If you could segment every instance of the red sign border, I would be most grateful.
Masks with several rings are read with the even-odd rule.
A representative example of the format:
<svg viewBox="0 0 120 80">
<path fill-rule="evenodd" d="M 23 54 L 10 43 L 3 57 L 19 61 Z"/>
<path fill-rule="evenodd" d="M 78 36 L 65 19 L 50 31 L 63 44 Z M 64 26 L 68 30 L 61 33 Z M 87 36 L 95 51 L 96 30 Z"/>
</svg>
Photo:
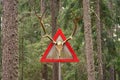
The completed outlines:
<svg viewBox="0 0 120 80">
<path fill-rule="evenodd" d="M 54 44 L 51 42 L 48 46 L 48 47 L 40 60 L 40 62 L 79 62 L 79 60 L 76 55 L 74 51 L 70 45 L 70 44 L 71 43 L 67 42 L 64 44 L 66 45 L 68 49 L 71 53 L 73 57 L 72 59 L 47 59 L 46 57 Z M 63 40 L 66 40 L 66 38 L 64 34 L 63 34 L 61 29 L 59 28 L 53 38 L 56 42 L 56 38 L 57 39 L 59 35 L 61 36 Z"/>
</svg>

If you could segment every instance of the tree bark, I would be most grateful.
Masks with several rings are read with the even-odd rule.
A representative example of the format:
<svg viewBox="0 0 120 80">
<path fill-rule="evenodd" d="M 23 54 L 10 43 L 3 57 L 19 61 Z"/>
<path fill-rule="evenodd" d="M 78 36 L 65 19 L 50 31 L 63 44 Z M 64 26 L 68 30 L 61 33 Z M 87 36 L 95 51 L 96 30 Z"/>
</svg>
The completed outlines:
<svg viewBox="0 0 120 80">
<path fill-rule="evenodd" d="M 104 62 L 103 67 L 103 80 L 106 80 L 106 64 Z"/>
<path fill-rule="evenodd" d="M 42 80 L 48 80 L 48 69 L 47 64 L 43 64 L 42 75 Z"/>
<path fill-rule="evenodd" d="M 44 80 L 48 80 L 48 69 L 47 64 L 43 64 L 42 73 L 42 79 Z M 41 6 L 41 11 L 40 9 L 42 15 L 45 11 L 46 7 L 45 0 L 41 0 L 40 2 Z M 43 19 L 45 16 L 44 14 Z"/>
<path fill-rule="evenodd" d="M 57 28 L 57 18 L 59 11 L 59 1 L 61 0 L 50 0 L 50 5 L 51 17 L 51 21 L 52 31 L 52 35 L 53 37 L 56 32 Z"/>
<path fill-rule="evenodd" d="M 100 15 L 100 0 L 96 0 L 96 16 L 97 14 L 96 19 L 96 25 L 97 29 L 96 27 L 97 39 L 97 48 L 98 62 L 98 80 L 103 80 L 103 65 L 102 56 L 102 52 L 101 39 L 101 28 Z"/>
<path fill-rule="evenodd" d="M 116 80 L 116 78 L 115 65 L 113 64 L 111 64 L 109 70 L 110 75 L 109 80 Z M 114 19 L 115 16 L 114 11 L 114 8 L 113 3 L 114 5 L 113 0 L 109 0 L 108 3 L 108 7 L 111 12 L 111 17 L 112 15 Z M 111 39 L 113 39 L 113 33 L 114 33 L 113 29 L 115 29 L 115 25 L 117 24 L 111 25 L 111 28 L 108 29 L 108 37 Z M 116 50 L 115 45 L 110 47 L 113 49 L 111 50 L 112 49 L 108 50 L 111 51 L 108 53 L 115 54 L 116 54 Z M 115 56 L 111 55 L 114 57 L 112 58 L 111 59 L 115 58 Z"/>
<path fill-rule="evenodd" d="M 52 31 L 52 35 L 53 37 L 56 32 L 57 28 L 57 18 L 59 10 L 59 1 L 61 0 L 50 0 L 50 5 L 51 17 L 51 21 Z M 53 63 L 53 80 L 58 80 L 58 70 L 59 64 L 57 63 Z"/>
<path fill-rule="evenodd" d="M 117 71 L 118 75 L 118 80 L 120 80 L 120 71 Z"/>
<path fill-rule="evenodd" d="M 41 0 L 41 14 L 43 14 L 46 8 L 46 4 L 45 0 Z"/>
<path fill-rule="evenodd" d="M 87 64 L 87 68 L 88 80 L 95 80 L 95 74 L 94 63 L 93 50 L 92 35 L 91 28 L 91 24 L 90 9 L 90 1 L 88 0 L 83 0 L 83 14 L 84 28 L 85 43 L 85 52 Z"/>
<path fill-rule="evenodd" d="M 18 47 L 18 36 L 17 32 L 18 34 L 17 16 L 18 12 L 17 11 L 17 0 L 3 0 L 3 12 L 2 19 L 3 17 L 2 24 L 2 80 L 18 80 L 18 72 L 19 62 Z"/>
<path fill-rule="evenodd" d="M 110 76 L 109 80 L 116 80 L 116 75 L 114 66 L 110 66 L 109 73 L 110 71 Z"/>
</svg>

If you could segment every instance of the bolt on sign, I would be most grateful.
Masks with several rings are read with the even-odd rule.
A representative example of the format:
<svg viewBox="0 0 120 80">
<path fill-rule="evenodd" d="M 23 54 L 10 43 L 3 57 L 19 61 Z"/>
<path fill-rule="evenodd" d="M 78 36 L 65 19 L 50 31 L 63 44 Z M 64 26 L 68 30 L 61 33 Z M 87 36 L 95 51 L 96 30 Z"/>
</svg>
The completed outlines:
<svg viewBox="0 0 120 80">
<path fill-rule="evenodd" d="M 55 44 L 52 42 L 51 42 L 45 52 L 40 60 L 42 62 L 78 62 L 79 61 L 74 51 L 70 45 L 70 43 L 68 41 L 63 44 L 63 43 L 66 39 L 66 38 L 62 32 L 61 29 L 58 29 L 56 33 L 53 38 L 53 40 L 57 43 Z"/>
</svg>

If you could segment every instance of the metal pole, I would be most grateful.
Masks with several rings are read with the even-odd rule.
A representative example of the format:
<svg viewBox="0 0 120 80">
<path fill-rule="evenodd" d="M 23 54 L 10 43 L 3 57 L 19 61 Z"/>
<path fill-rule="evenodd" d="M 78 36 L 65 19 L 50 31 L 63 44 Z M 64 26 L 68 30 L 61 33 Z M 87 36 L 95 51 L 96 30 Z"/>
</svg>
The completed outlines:
<svg viewBox="0 0 120 80">
<path fill-rule="evenodd" d="M 61 63 L 59 61 L 59 68 L 58 72 L 59 78 L 58 80 L 62 80 L 61 77 Z"/>
</svg>

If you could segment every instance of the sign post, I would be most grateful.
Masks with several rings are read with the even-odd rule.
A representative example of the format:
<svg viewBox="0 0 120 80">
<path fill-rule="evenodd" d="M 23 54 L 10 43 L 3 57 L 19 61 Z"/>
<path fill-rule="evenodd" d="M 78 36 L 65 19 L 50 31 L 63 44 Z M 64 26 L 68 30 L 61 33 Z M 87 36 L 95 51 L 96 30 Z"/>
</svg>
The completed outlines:
<svg viewBox="0 0 120 80">
<path fill-rule="evenodd" d="M 62 32 L 61 28 L 60 30 L 59 28 L 56 33 L 53 38 L 53 39 L 56 43 L 51 42 L 48 46 L 48 47 L 44 53 L 41 59 L 39 60 L 42 62 L 58 62 L 59 64 L 58 72 L 58 76 L 59 80 L 62 80 L 61 75 L 61 62 L 79 62 L 79 58 L 78 60 L 76 53 L 75 55 L 75 52 L 72 48 L 69 42 L 65 40 L 67 39 L 66 38 Z M 66 41 L 65 43 L 63 42 Z"/>
<path fill-rule="evenodd" d="M 60 78 L 62 77 L 61 74 L 61 63 L 59 61 L 59 71 L 58 69 L 59 80 L 63 80 Z"/>
</svg>

